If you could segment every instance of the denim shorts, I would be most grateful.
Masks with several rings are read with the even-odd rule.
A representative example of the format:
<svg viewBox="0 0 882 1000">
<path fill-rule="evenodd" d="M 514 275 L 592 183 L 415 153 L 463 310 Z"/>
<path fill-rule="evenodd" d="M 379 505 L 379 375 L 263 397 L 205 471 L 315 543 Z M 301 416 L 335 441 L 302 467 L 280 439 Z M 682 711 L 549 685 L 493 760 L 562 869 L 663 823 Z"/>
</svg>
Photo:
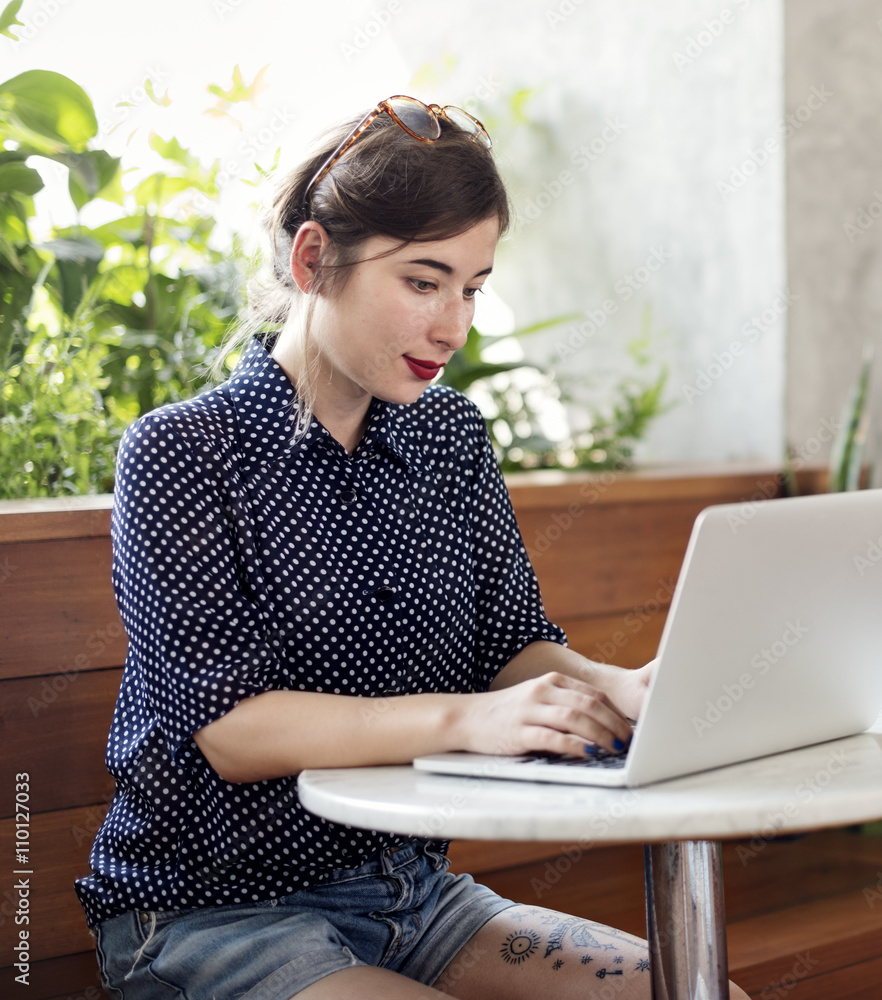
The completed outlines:
<svg viewBox="0 0 882 1000">
<path fill-rule="evenodd" d="M 103 921 L 97 928 L 97 948 L 103 983 L 110 996 L 131 1000 L 212 1000 L 217 997 L 235 997 L 241 1000 L 285 1000 L 330 973 L 356 965 L 384 967 L 430 987 L 453 958 L 488 919 L 514 904 L 466 875 L 448 873 L 448 860 L 413 840 L 397 848 L 388 849 L 358 868 L 335 870 L 327 881 L 284 897 L 263 902 L 167 911 L 134 911 Z"/>
</svg>

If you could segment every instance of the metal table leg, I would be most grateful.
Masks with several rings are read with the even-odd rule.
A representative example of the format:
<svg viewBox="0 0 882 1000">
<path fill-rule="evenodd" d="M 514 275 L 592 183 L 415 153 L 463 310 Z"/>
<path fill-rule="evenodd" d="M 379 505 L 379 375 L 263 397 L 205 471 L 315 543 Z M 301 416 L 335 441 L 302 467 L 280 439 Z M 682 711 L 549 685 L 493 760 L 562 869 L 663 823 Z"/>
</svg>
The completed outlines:
<svg viewBox="0 0 882 1000">
<path fill-rule="evenodd" d="M 653 1000 L 728 1000 L 728 972 L 721 851 L 719 842 L 690 841 L 648 845 L 644 848 L 647 924 L 651 967 Z"/>
</svg>

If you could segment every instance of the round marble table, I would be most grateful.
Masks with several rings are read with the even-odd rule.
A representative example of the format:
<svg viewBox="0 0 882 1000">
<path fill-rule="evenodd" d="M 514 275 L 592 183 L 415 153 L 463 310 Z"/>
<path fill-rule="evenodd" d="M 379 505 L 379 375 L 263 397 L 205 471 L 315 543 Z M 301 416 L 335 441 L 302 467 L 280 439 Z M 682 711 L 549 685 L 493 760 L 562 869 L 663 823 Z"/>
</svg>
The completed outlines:
<svg viewBox="0 0 882 1000">
<path fill-rule="evenodd" d="M 635 789 L 614 789 L 429 774 L 408 765 L 302 771 L 298 781 L 301 800 L 306 808 L 326 818 L 360 827 L 440 839 L 572 840 L 583 849 L 602 843 L 637 841 L 645 844 L 647 923 L 655 1000 L 725 1000 L 728 996 L 724 904 L 719 840 L 734 837 L 770 839 L 781 834 L 868 821 L 882 818 L 882 719 L 868 733 Z"/>
</svg>

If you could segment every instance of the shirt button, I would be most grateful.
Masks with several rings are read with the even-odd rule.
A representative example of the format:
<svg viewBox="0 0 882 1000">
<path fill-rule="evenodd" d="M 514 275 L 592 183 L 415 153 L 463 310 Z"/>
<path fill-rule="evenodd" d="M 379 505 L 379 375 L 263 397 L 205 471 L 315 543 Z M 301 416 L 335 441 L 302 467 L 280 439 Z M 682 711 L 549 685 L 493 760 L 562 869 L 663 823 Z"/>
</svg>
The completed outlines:
<svg viewBox="0 0 882 1000">
<path fill-rule="evenodd" d="M 345 504 L 353 503 L 357 498 L 355 490 L 350 488 L 339 493 L 340 500 Z"/>
<path fill-rule="evenodd" d="M 374 593 L 375 599 L 381 603 L 385 604 L 393 597 L 396 591 L 396 588 L 386 585 L 382 585 Z"/>
<path fill-rule="evenodd" d="M 139 915 L 140 923 L 147 923 L 149 920 L 149 914 L 142 911 Z"/>
</svg>

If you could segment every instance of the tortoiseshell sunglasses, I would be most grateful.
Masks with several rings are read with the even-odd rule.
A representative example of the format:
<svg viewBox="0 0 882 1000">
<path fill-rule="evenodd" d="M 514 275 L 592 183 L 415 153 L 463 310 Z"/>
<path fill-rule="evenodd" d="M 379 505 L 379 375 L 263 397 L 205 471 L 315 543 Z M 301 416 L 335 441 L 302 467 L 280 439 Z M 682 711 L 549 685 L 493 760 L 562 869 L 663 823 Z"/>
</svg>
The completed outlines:
<svg viewBox="0 0 882 1000">
<path fill-rule="evenodd" d="M 304 194 L 304 202 L 308 201 L 311 191 L 326 175 L 358 138 L 379 115 L 387 113 L 398 126 L 419 141 L 431 143 L 437 141 L 441 134 L 439 118 L 443 117 L 467 133 L 476 141 L 488 149 L 492 145 L 489 135 L 481 122 L 463 110 L 452 106 L 440 107 L 435 104 L 427 105 L 416 99 L 403 95 L 395 95 L 379 103 L 338 146 L 309 182 Z"/>
</svg>

